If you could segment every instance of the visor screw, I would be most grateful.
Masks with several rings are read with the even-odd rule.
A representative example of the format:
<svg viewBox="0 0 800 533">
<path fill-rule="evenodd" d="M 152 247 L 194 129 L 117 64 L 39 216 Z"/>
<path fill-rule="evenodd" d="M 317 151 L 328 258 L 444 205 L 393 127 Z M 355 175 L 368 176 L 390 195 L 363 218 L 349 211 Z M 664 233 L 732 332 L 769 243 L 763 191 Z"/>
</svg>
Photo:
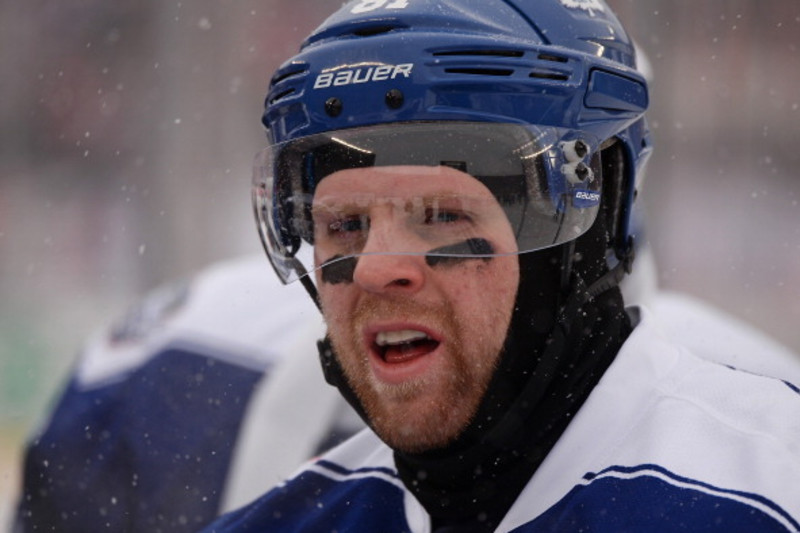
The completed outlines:
<svg viewBox="0 0 800 533">
<path fill-rule="evenodd" d="M 336 117 L 340 115 L 343 109 L 343 105 L 340 99 L 335 97 L 332 97 L 325 101 L 325 112 L 331 117 Z"/>
<path fill-rule="evenodd" d="M 574 145 L 575 153 L 581 158 L 585 158 L 589 151 L 588 145 L 582 140 L 577 140 Z"/>
<path fill-rule="evenodd" d="M 575 169 L 575 173 L 579 181 L 582 182 L 586 181 L 590 174 L 590 169 L 582 162 L 577 165 Z"/>
<path fill-rule="evenodd" d="M 398 89 L 391 89 L 386 93 L 385 97 L 385 101 L 388 107 L 392 109 L 398 109 L 403 105 L 404 101 L 404 96 L 402 92 Z"/>
</svg>

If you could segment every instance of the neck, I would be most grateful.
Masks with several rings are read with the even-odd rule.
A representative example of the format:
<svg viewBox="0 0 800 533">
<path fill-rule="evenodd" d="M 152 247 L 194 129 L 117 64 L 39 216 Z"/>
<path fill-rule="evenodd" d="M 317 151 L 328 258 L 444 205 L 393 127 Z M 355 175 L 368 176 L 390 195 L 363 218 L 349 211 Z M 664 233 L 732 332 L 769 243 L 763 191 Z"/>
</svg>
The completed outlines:
<svg viewBox="0 0 800 533">
<path fill-rule="evenodd" d="M 575 309 L 571 316 L 561 316 L 550 334 L 540 341 L 528 334 L 508 342 L 497 373 L 473 421 L 460 437 L 446 448 L 419 454 L 395 453 L 395 461 L 400 475 L 406 485 L 431 515 L 435 531 L 455 528 L 459 531 L 493 531 L 556 442 L 615 356 L 631 329 L 617 289 L 603 294 Z"/>
</svg>

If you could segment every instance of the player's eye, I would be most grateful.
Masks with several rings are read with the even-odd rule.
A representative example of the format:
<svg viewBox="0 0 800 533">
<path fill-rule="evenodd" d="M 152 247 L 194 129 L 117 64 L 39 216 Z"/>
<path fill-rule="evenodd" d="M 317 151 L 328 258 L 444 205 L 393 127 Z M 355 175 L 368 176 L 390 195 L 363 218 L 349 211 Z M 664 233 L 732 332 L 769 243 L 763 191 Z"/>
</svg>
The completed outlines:
<svg viewBox="0 0 800 533">
<path fill-rule="evenodd" d="M 438 224 L 451 224 L 464 221 L 469 221 L 469 217 L 461 211 L 457 210 L 437 208 L 427 208 L 425 214 L 425 223 L 429 225 Z"/>
<path fill-rule="evenodd" d="M 351 215 L 339 218 L 329 223 L 328 226 L 329 233 L 344 235 L 349 233 L 365 231 L 368 229 L 369 223 L 368 217 L 364 215 Z"/>
</svg>

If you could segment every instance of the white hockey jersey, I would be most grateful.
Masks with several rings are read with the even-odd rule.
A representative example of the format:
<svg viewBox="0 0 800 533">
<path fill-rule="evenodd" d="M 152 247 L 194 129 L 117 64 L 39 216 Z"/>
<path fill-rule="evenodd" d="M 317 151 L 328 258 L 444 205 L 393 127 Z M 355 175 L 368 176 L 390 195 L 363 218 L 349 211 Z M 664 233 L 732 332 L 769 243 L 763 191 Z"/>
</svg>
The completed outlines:
<svg viewBox="0 0 800 533">
<path fill-rule="evenodd" d="M 578 413 L 496 530 L 513 533 L 566 531 L 639 532 L 711 531 L 718 532 L 800 532 L 800 389 L 787 381 L 759 376 L 700 358 L 665 336 L 654 317 L 646 314 Z M 425 511 L 403 485 L 395 470 L 391 450 L 367 430 L 302 468 L 299 473 L 246 508 L 225 516 L 205 531 L 219 533 L 231 531 L 309 532 L 332 531 L 430 532 L 430 521 Z"/>
</svg>

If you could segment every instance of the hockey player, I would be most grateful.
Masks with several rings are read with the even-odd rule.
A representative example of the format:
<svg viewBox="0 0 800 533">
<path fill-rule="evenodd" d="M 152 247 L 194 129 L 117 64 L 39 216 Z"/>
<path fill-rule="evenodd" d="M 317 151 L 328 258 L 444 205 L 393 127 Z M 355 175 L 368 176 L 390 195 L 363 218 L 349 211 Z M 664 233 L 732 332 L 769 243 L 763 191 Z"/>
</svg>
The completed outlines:
<svg viewBox="0 0 800 533">
<path fill-rule="evenodd" d="M 207 531 L 791 531 L 800 529 L 796 480 L 800 474 L 800 395 L 796 386 L 705 361 L 666 336 L 646 309 L 625 308 L 617 283 L 633 263 L 629 221 L 637 178 L 651 148 L 643 116 L 648 104 L 647 83 L 635 70 L 631 42 L 602 0 L 390 1 L 358 0 L 346 4 L 305 41 L 302 51 L 274 75 L 264 118 L 272 143 L 256 165 L 254 199 L 262 238 L 275 270 L 284 281 L 300 280 L 322 310 L 328 329 L 319 351 L 326 377 L 362 416 L 369 428 L 314 462 L 252 504 L 215 522 Z"/>
<path fill-rule="evenodd" d="M 187 293 L 186 287 L 155 295 L 122 327 L 93 341 L 45 432 L 31 445 L 22 510 L 28 530 L 88 531 L 102 528 L 123 531 L 193 531 L 217 511 L 244 501 L 255 487 L 265 488 L 293 468 L 294 462 L 325 446 L 339 409 L 327 389 L 318 388 L 306 355 L 309 330 L 302 320 L 284 321 L 266 311 L 274 307 L 304 303 L 296 293 L 298 285 L 291 285 L 279 294 L 268 282 L 258 264 L 224 265 L 200 277 Z M 706 308 L 676 295 L 656 294 L 647 301 L 673 340 L 695 349 L 695 354 L 751 371 L 795 379 L 797 368 L 791 355 L 757 335 L 745 335 L 742 327 Z M 216 387 L 226 387 L 235 382 L 238 396 L 250 405 L 246 409 L 234 402 L 221 402 L 215 406 L 220 416 L 208 416 L 206 406 L 179 398 L 196 398 Z M 142 484 L 159 490 L 114 490 L 113 480 L 135 471 Z M 316 409 L 299 412 L 306 424 L 286 423 L 277 413 L 297 413 L 297 398 L 309 399 Z M 205 371 L 198 375 L 182 358 L 213 368 L 219 360 L 228 373 Z M 164 434 L 170 437 L 146 442 L 130 438 L 139 431 L 143 434 Z M 240 368 L 248 380 L 231 380 L 231 370 Z M 185 469 L 186 457 L 193 457 L 201 467 Z M 195 394 L 187 393 L 191 375 L 203 377 L 192 385 Z M 144 406 L 140 399 L 146 382 L 149 402 Z M 310 309 L 304 309 L 300 316 L 316 321 Z M 634 275 L 642 274 L 640 252 Z M 203 434 L 197 436 L 198 418 L 202 418 Z M 91 438 L 87 425 L 104 438 Z M 129 425 L 132 415 L 139 418 L 137 425 Z M 122 454 L 119 450 L 131 448 L 137 452 Z M 353 431 L 349 422 L 343 429 Z"/>
</svg>

